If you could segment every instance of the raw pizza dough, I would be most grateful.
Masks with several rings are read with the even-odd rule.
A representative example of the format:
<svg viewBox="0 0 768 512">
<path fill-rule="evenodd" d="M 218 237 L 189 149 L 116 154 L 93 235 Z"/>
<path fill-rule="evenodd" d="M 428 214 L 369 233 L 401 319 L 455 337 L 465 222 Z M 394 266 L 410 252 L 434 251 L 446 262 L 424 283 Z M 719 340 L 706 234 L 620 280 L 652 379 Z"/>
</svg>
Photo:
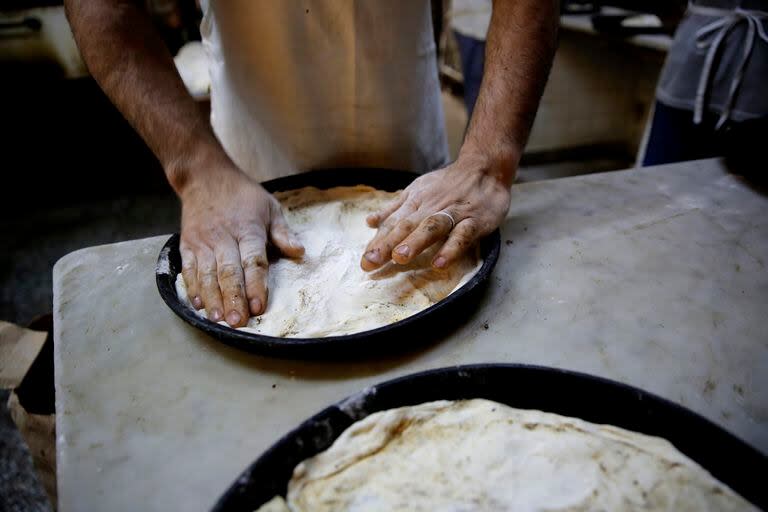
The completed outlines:
<svg viewBox="0 0 768 512">
<path fill-rule="evenodd" d="M 378 412 L 348 427 L 329 449 L 297 465 L 288 487 L 288 504 L 280 499 L 271 501 L 272 510 L 295 512 L 353 511 L 357 512 L 400 511 L 589 511 L 596 510 L 691 511 L 756 511 L 758 510 L 664 440 L 614 427 L 538 411 L 514 409 L 485 399 L 452 402 L 442 401 Z"/>
<path fill-rule="evenodd" d="M 431 267 L 431 261 L 441 244 L 436 244 L 407 265 L 398 265 L 391 262 L 374 272 L 366 273 L 360 267 L 360 260 L 368 243 L 376 232 L 366 225 L 366 216 L 379 210 L 395 197 L 397 193 L 390 193 L 363 186 L 321 189 L 311 187 L 274 194 L 282 205 L 286 219 L 307 250 L 302 260 L 282 258 L 270 263 L 268 282 L 269 296 L 267 311 L 259 317 L 252 317 L 242 330 L 270 336 L 308 338 L 349 334 L 369 330 L 402 320 L 442 300 L 472 277 L 481 266 L 477 251 L 472 251 L 449 268 L 440 270 Z M 183 278 L 179 273 L 176 282 L 178 297 L 191 308 Z M 199 315 L 205 317 L 205 310 L 200 310 Z"/>
</svg>

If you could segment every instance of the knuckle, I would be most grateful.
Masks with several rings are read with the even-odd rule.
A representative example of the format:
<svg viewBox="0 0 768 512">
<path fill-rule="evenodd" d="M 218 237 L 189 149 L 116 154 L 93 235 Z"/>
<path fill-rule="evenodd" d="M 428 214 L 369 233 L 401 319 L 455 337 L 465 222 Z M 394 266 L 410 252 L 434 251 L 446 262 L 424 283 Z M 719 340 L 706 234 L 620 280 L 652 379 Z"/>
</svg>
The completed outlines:
<svg viewBox="0 0 768 512">
<path fill-rule="evenodd" d="M 204 231 L 196 229 L 193 229 L 188 238 L 189 245 L 197 249 L 210 248 L 214 246 L 219 239 L 218 229 L 212 229 Z"/>
<path fill-rule="evenodd" d="M 237 242 L 241 245 L 251 245 L 256 246 L 263 245 L 265 240 L 264 234 L 261 230 L 257 230 L 254 228 L 242 234 L 237 238 Z"/>
<path fill-rule="evenodd" d="M 472 209 L 470 202 L 454 202 L 448 207 L 443 210 L 448 213 L 455 219 L 460 219 L 468 217 L 471 215 Z"/>
<path fill-rule="evenodd" d="M 461 234 L 464 238 L 472 239 L 477 233 L 478 230 L 476 225 L 472 222 L 468 222 L 465 227 Z"/>
<path fill-rule="evenodd" d="M 468 246 L 472 243 L 473 239 L 470 235 L 469 235 L 465 233 L 460 235 L 459 235 L 456 240 L 457 245 L 463 248 Z"/>
<path fill-rule="evenodd" d="M 259 270 L 266 270 L 268 263 L 266 257 L 262 255 L 250 255 L 242 259 L 242 267 L 244 271 Z"/>
<path fill-rule="evenodd" d="M 453 247 L 457 248 L 462 250 L 472 245 L 474 239 L 470 235 L 464 234 L 460 234 L 454 239 L 453 243 Z"/>
<path fill-rule="evenodd" d="M 408 232 L 412 232 L 415 228 L 416 227 L 413 221 L 409 220 L 410 219 L 406 219 L 401 221 L 398 225 L 398 229 L 402 231 Z"/>
<path fill-rule="evenodd" d="M 398 221 L 391 216 L 390 216 L 383 222 L 381 224 L 379 228 L 379 232 L 382 233 L 387 233 L 393 229 L 397 222 Z"/>
<path fill-rule="evenodd" d="M 435 216 L 429 216 L 424 222 L 424 228 L 427 232 L 432 233 L 439 231 L 442 227 L 442 221 Z"/>
<path fill-rule="evenodd" d="M 180 242 L 180 250 L 182 257 L 186 256 L 190 257 L 194 257 L 200 250 L 203 245 L 199 243 L 197 239 L 187 239 Z"/>
<path fill-rule="evenodd" d="M 212 279 L 216 278 L 216 267 L 211 266 L 198 267 L 198 276 L 203 280 L 208 279 Z"/>
<path fill-rule="evenodd" d="M 218 269 L 218 278 L 222 280 L 228 280 L 233 279 L 239 277 L 241 269 L 237 265 L 233 264 L 223 264 Z"/>
<path fill-rule="evenodd" d="M 469 238 L 464 237 L 457 240 L 456 244 L 460 249 L 464 249 L 470 246 L 472 242 Z"/>
</svg>

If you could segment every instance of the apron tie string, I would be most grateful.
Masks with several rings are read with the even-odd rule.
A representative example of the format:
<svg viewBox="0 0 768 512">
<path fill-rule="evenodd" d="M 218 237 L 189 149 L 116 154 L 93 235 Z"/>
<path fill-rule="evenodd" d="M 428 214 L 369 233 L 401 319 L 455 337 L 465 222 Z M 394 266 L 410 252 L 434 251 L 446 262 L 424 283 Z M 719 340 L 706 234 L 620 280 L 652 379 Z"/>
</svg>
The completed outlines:
<svg viewBox="0 0 768 512">
<path fill-rule="evenodd" d="M 728 10 L 702 7 L 691 4 L 689 8 L 689 12 L 712 16 L 719 16 L 719 18 L 696 31 L 696 45 L 702 49 L 708 49 L 697 87 L 694 112 L 694 124 L 701 124 L 703 117 L 705 103 L 713 75 L 713 67 L 724 40 L 733 29 L 744 22 L 748 25 L 743 40 L 743 53 L 735 74 L 731 82 L 726 102 L 722 113 L 715 128 L 719 130 L 728 121 L 744 75 L 755 44 L 755 38 L 758 37 L 768 44 L 768 36 L 763 25 L 763 20 L 768 18 L 768 14 L 763 12 L 738 8 L 734 10 Z"/>
</svg>

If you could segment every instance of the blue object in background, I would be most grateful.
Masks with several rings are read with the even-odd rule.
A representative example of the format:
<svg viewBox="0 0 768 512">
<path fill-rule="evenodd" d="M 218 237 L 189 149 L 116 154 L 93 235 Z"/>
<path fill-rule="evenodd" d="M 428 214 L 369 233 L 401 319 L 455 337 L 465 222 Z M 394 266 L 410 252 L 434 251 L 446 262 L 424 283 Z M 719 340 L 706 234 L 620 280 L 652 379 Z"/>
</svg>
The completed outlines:
<svg viewBox="0 0 768 512">
<path fill-rule="evenodd" d="M 485 41 L 476 39 L 461 34 L 454 30 L 454 35 L 458 44 L 461 62 L 462 72 L 464 79 L 464 100 L 468 115 L 468 119 L 471 119 L 473 109 L 478 96 L 480 86 L 483 74 L 484 65 Z"/>
<path fill-rule="evenodd" d="M 650 132 L 642 165 L 648 166 L 714 157 L 723 154 L 723 133 L 715 129 L 718 116 L 710 112 L 706 112 L 700 125 L 693 124 L 693 111 L 689 110 L 674 108 L 657 101 L 654 108 L 654 112 Z"/>
</svg>

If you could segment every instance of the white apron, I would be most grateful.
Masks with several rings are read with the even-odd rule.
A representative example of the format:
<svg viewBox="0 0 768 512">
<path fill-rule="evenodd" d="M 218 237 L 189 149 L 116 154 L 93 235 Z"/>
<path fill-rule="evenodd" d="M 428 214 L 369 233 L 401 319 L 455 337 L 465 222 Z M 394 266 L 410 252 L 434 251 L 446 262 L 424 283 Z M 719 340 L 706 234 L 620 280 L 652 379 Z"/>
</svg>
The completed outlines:
<svg viewBox="0 0 768 512">
<path fill-rule="evenodd" d="M 201 30 L 209 61 L 211 80 L 211 120 L 215 133 L 230 156 L 248 175 L 263 180 L 314 168 L 365 166 L 428 171 L 447 163 L 448 155 L 438 77 L 429 0 L 204 0 Z"/>
</svg>

